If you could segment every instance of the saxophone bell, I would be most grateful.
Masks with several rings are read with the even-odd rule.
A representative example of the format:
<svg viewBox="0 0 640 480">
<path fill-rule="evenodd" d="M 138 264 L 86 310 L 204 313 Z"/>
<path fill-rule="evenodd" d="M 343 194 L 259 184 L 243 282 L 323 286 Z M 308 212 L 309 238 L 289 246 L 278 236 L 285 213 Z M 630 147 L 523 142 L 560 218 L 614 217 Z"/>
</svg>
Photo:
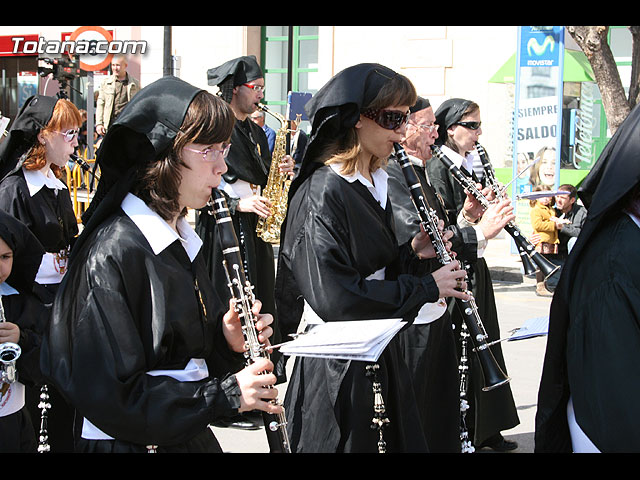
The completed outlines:
<svg viewBox="0 0 640 480">
<path fill-rule="evenodd" d="M 11 342 L 6 342 L 1 344 L 0 345 L 0 383 L 10 384 L 15 382 L 17 378 L 16 363 L 21 354 L 21 348 L 18 344 Z M 0 322 L 5 322 L 6 320 L 2 301 L 2 297 L 0 297 Z"/>
<path fill-rule="evenodd" d="M 0 362 L 1 364 L 0 383 L 13 383 L 17 380 L 16 362 L 21 354 L 21 346 L 11 342 L 7 342 L 0 345 Z"/>
</svg>

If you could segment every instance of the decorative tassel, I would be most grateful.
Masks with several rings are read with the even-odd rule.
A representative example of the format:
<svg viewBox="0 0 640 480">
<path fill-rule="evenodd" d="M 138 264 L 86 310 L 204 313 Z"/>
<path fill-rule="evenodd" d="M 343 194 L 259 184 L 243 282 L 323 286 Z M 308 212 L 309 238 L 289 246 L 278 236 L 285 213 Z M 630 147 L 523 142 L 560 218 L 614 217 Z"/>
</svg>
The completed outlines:
<svg viewBox="0 0 640 480">
<path fill-rule="evenodd" d="M 467 330 L 466 324 L 463 322 L 460 334 L 461 340 L 461 356 L 459 368 L 460 376 L 460 403 L 461 425 L 460 437 L 461 443 L 461 453 L 474 453 L 475 449 L 471 442 L 466 424 L 466 411 L 470 408 L 467 398 L 467 393 L 468 387 L 467 382 L 469 366 L 468 367 L 467 346 L 467 338 L 470 336 Z"/>
<path fill-rule="evenodd" d="M 386 411 L 382 394 L 382 388 L 377 376 L 377 373 L 380 368 L 378 364 L 366 365 L 366 375 L 373 378 L 372 382 L 374 397 L 374 415 L 371 427 L 373 429 L 377 429 L 379 434 L 378 447 L 378 453 L 386 453 L 386 443 L 383 437 L 383 429 L 391 422 L 386 416 Z"/>
<path fill-rule="evenodd" d="M 37 449 L 38 453 L 46 453 L 50 452 L 50 448 L 47 429 L 48 411 L 51 407 L 49 400 L 48 388 L 46 384 L 41 386 L 40 401 L 37 407 L 41 409 L 41 419 L 38 448 Z"/>
</svg>

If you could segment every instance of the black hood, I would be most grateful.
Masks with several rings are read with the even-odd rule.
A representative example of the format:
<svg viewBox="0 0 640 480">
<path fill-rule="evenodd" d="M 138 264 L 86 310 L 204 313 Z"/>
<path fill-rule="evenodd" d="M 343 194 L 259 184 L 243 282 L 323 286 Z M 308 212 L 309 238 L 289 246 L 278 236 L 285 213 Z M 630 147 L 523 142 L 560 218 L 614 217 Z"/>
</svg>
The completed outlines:
<svg viewBox="0 0 640 480">
<path fill-rule="evenodd" d="M 51 118 L 58 98 L 40 95 L 35 95 L 28 99 L 20 110 L 14 123 L 8 132 L 8 136 L 0 145 L 0 180 L 21 167 L 23 159 L 23 155 L 31 149 L 36 142 L 39 131 L 47 125 Z"/>
</svg>

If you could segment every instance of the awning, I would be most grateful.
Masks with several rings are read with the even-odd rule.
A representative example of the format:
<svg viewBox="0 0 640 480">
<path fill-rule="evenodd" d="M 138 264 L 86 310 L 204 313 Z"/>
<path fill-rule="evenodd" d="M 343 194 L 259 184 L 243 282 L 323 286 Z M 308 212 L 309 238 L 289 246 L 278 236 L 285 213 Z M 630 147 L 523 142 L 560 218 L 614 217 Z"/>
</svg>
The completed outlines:
<svg viewBox="0 0 640 480">
<path fill-rule="evenodd" d="M 565 49 L 563 78 L 564 82 L 595 82 L 594 75 L 590 64 L 584 53 L 580 51 Z M 514 53 L 504 65 L 490 78 L 489 83 L 515 83 L 516 67 L 516 53 Z"/>
</svg>

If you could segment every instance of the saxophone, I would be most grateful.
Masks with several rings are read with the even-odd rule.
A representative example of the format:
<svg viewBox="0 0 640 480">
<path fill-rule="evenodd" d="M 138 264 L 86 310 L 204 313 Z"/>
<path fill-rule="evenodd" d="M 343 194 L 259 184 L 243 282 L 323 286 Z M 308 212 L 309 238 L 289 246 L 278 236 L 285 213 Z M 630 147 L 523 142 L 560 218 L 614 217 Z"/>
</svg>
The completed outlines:
<svg viewBox="0 0 640 480">
<path fill-rule="evenodd" d="M 256 229 L 257 236 L 266 242 L 273 244 L 279 244 L 281 226 L 286 216 L 288 199 L 288 195 L 291 179 L 288 173 L 281 173 L 279 169 L 279 165 L 282 159 L 287 153 L 287 136 L 289 132 L 287 121 L 283 115 L 271 111 L 265 106 L 259 103 L 258 108 L 263 111 L 270 114 L 280 121 L 281 126 L 277 133 L 267 183 L 262 193 L 271 203 L 271 215 L 267 217 L 259 217 Z"/>
</svg>

